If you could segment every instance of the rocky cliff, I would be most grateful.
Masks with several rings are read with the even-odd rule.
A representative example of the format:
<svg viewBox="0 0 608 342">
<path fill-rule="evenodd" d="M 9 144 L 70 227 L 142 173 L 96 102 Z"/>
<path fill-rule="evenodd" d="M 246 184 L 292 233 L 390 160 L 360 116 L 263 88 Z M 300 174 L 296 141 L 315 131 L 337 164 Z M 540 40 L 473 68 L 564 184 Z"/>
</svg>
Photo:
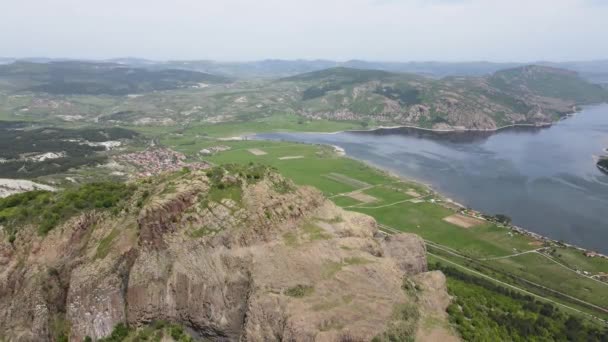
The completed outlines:
<svg viewBox="0 0 608 342">
<path fill-rule="evenodd" d="M 30 341 L 102 339 L 123 323 L 132 333 L 159 321 L 180 325 L 190 338 L 224 341 L 344 341 L 409 339 L 439 336 L 446 340 L 454 339 L 446 324 L 445 308 L 449 303 L 443 274 L 426 271 L 425 245 L 418 236 L 407 234 L 389 236 L 379 233 L 373 218 L 339 209 L 313 188 L 295 186 L 269 169 L 249 167 L 175 173 L 140 181 L 120 211 L 88 211 L 75 216 L 41 237 L 32 226 L 20 227 L 13 242 L 2 236 L 0 247 L 0 341 Z"/>
</svg>

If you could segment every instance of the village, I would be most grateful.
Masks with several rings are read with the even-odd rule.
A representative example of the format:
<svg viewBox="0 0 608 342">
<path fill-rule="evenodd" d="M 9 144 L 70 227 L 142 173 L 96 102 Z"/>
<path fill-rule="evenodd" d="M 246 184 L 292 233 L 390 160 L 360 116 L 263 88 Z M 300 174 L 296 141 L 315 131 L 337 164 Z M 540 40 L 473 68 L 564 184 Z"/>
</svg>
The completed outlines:
<svg viewBox="0 0 608 342">
<path fill-rule="evenodd" d="M 211 165 L 206 162 L 186 162 L 186 156 L 182 153 L 166 148 L 151 148 L 144 151 L 131 153 L 120 155 L 115 158 L 119 161 L 130 164 L 136 167 L 139 170 L 135 177 L 147 177 L 160 174 L 160 173 L 177 171 L 186 168 L 194 170 L 208 169 Z"/>
</svg>

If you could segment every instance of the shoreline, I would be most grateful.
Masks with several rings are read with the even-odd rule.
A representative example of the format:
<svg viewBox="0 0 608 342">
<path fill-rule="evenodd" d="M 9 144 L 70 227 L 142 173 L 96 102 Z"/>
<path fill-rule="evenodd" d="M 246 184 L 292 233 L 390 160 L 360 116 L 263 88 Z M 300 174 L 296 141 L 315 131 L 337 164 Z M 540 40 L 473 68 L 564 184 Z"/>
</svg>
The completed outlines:
<svg viewBox="0 0 608 342">
<path fill-rule="evenodd" d="M 324 134 L 331 135 L 343 133 L 364 132 L 372 132 L 384 130 L 409 129 L 435 133 L 497 133 L 503 130 L 520 127 L 537 128 L 548 128 L 575 114 L 573 113 L 565 117 L 553 122 L 538 124 L 514 124 L 498 127 L 494 129 L 476 129 L 472 128 L 454 129 L 441 129 L 425 128 L 417 126 L 407 125 L 385 126 L 379 126 L 366 129 L 350 129 L 328 132 L 320 132 L 308 131 L 304 132 L 292 131 L 284 131 L 283 133 L 314 134 Z M 282 133 L 280 132 L 269 132 L 272 133 Z"/>
<path fill-rule="evenodd" d="M 393 170 L 381 167 L 369 161 L 353 157 L 347 154 L 343 148 L 337 145 L 303 143 L 305 144 L 327 146 L 333 149 L 339 156 L 351 159 L 362 163 L 381 172 L 386 174 L 390 177 L 395 178 L 401 181 L 412 182 L 422 186 L 429 190 L 432 194 L 440 198 L 444 202 L 449 203 L 459 208 L 460 213 L 488 222 L 492 222 L 483 217 L 484 213 L 473 208 L 469 208 L 435 189 L 432 184 L 402 175 Z M 601 258 L 608 259 L 608 255 L 589 249 L 572 244 L 565 241 L 560 241 L 513 224 L 502 225 L 501 226 L 517 233 L 528 236 L 536 240 L 553 243 L 558 246 L 569 248 L 573 248 L 584 253 L 588 253 Z M 462 213 L 465 211 L 470 211 L 478 215 L 473 215 L 466 213 Z"/>
<path fill-rule="evenodd" d="M 537 124 L 518 124 L 508 125 L 489 130 L 487 129 L 438 130 L 413 126 L 381 126 L 363 130 L 345 130 L 333 132 L 287 132 L 285 133 L 308 134 L 336 134 L 348 132 L 368 132 L 377 131 L 385 129 L 394 129 L 405 128 L 422 131 L 441 133 L 456 133 L 479 132 L 496 133 L 502 130 L 519 127 L 544 128 L 550 127 L 574 116 L 583 111 L 586 106 L 576 108 L 577 110 L 567 114 L 559 119 L 549 123 Z M 461 209 L 468 210 L 467 206 L 463 205 L 444 194 L 434 189 L 432 184 L 405 176 L 403 176 L 392 170 L 381 167 L 371 162 L 361 159 L 355 158 L 347 154 L 345 150 L 340 146 L 320 143 L 306 143 L 304 144 L 321 145 L 328 146 L 336 151 L 340 155 L 363 163 L 366 165 L 397 179 L 415 183 L 423 186 L 428 189 L 444 201 L 453 205 Z M 608 259 L 608 255 L 564 241 L 557 240 L 529 230 L 525 228 L 512 224 L 504 227 L 537 240 L 549 242 L 558 246 L 573 248 L 585 253 L 589 253 L 602 258 Z M 483 213 L 472 208 L 472 211 L 479 214 L 480 218 Z M 255 138 L 253 139 L 268 140 L 263 138 Z M 259 133 L 252 136 L 255 137 L 263 133 Z M 608 147 L 604 150 L 608 153 Z M 269 132 L 273 134 L 279 132 Z"/>
<path fill-rule="evenodd" d="M 387 174 L 391 177 L 396 178 L 402 181 L 411 182 L 421 185 L 428 189 L 432 194 L 438 196 L 443 201 L 458 207 L 461 214 L 473 217 L 488 222 L 492 222 L 483 217 L 484 213 L 468 207 L 458 202 L 435 189 L 431 184 L 401 175 L 392 170 L 383 168 L 371 162 L 353 157 L 346 154 L 341 156 L 361 162 L 370 167 Z M 608 259 L 608 255 L 589 249 L 572 244 L 565 241 L 560 241 L 512 224 L 507 225 L 501 225 L 501 226 L 512 231 L 531 237 L 531 238 L 545 242 L 549 242 L 559 246 L 576 249 L 584 253 L 589 253 L 601 258 Z M 463 212 L 465 211 L 471 211 L 479 215 L 473 215 Z M 338 147 L 343 150 L 340 146 L 334 145 L 325 145 L 334 148 Z"/>
<path fill-rule="evenodd" d="M 586 107 L 604 105 L 608 103 L 595 103 L 597 104 L 584 105 L 575 107 L 572 112 L 566 113 L 561 117 L 553 121 L 544 123 L 518 123 L 506 125 L 491 129 L 460 128 L 444 129 L 437 129 L 408 125 L 382 126 L 378 126 L 366 129 L 351 129 L 329 132 L 315 132 L 311 131 L 307 132 L 297 132 L 295 133 L 314 134 L 335 134 L 353 132 L 372 132 L 381 130 L 406 129 L 411 129 L 429 132 L 440 133 L 461 133 L 472 132 L 493 133 L 497 133 L 505 129 L 521 127 L 540 128 L 548 128 L 581 112 Z"/>
</svg>

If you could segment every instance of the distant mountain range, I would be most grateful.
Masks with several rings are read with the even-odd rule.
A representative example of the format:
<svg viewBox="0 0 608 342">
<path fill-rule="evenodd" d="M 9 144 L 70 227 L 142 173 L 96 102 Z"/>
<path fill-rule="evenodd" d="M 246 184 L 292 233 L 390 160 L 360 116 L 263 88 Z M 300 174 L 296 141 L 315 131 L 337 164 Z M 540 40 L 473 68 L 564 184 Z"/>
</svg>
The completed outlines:
<svg viewBox="0 0 608 342">
<path fill-rule="evenodd" d="M 295 84 L 302 89 L 299 114 L 316 119 L 345 120 L 370 120 L 377 124 L 388 125 L 392 124 L 407 125 L 437 129 L 469 129 L 490 130 L 514 124 L 528 124 L 541 125 L 550 123 L 576 110 L 577 105 L 608 101 L 608 92 L 600 86 L 589 82 L 572 71 L 550 67 L 533 65 L 502 70 L 486 76 L 476 77 L 464 77 L 452 76 L 436 79 L 413 74 L 402 74 L 376 70 L 367 70 L 341 67 L 312 72 L 284 78 L 279 81 Z"/>
<path fill-rule="evenodd" d="M 8 64 L 0 65 L 0 77 L 6 85 L 14 90 L 41 92 L 55 94 L 121 95 L 196 86 L 201 84 L 229 82 L 228 78 L 195 71 L 179 69 L 171 69 L 153 70 L 115 63 L 86 62 L 78 61 L 55 61 L 42 63 L 26 61 L 18 61 Z"/>
<path fill-rule="evenodd" d="M 220 75 L 235 78 L 278 78 L 336 67 L 379 70 L 402 73 L 412 73 L 421 74 L 437 78 L 448 76 L 481 76 L 490 74 L 500 70 L 528 65 L 540 65 L 566 69 L 578 72 L 583 77 L 595 83 L 608 83 L 608 60 L 556 62 L 546 61 L 537 61 L 524 63 L 518 62 L 498 62 L 476 61 L 454 62 L 423 61 L 405 62 L 385 62 L 358 60 L 352 60 L 343 62 L 328 60 L 292 60 L 270 59 L 246 62 L 227 62 L 207 60 L 187 60 L 159 61 L 128 57 L 103 60 L 97 62 L 110 62 L 134 67 L 152 69 L 182 69 Z M 32 58 L 17 59 L 0 57 L 0 64 L 12 63 L 17 60 L 38 63 L 45 63 L 57 61 L 70 61 L 70 59 Z"/>
<path fill-rule="evenodd" d="M 269 61 L 235 64 L 208 62 L 212 67 L 202 68 L 203 62 L 158 63 L 135 59 L 122 59 L 108 62 L 58 61 L 39 63 L 23 61 L 0 65 L 0 89 L 7 94 L 26 94 L 26 98 L 9 96 L 0 105 L 0 110 L 20 118 L 26 115 L 32 120 L 39 117 L 126 124 L 162 124 L 245 121 L 276 115 L 295 114 L 308 119 L 321 119 L 360 122 L 363 127 L 395 125 L 412 126 L 442 130 L 463 129 L 491 130 L 515 124 L 545 125 L 577 110 L 577 106 L 608 101 L 608 90 L 591 82 L 575 71 L 542 65 L 517 66 L 489 73 L 497 64 L 452 64 L 451 73 L 471 73 L 465 76 L 443 75 L 450 72 L 445 64 L 427 64 L 436 74 L 428 72 L 407 73 L 379 69 L 369 62 L 348 62 L 359 67 L 332 66 L 331 61 Z M 272 78 L 242 80 L 243 74 L 251 77 L 254 64 L 257 75 L 276 75 Z M 91 102 L 80 95 L 105 95 Z M 587 71 L 593 66 L 583 63 L 571 65 Z M 330 65 L 328 68 L 303 73 L 298 71 Z M 383 64 L 396 70 L 404 64 Z M 597 70 L 602 70 L 602 62 L 597 62 Z"/>
<path fill-rule="evenodd" d="M 153 68 L 166 68 L 166 67 L 192 70 L 241 78 L 250 78 L 254 77 L 267 78 L 285 77 L 302 73 L 326 69 L 334 67 L 346 67 L 350 68 L 380 70 L 402 73 L 416 73 L 438 78 L 449 76 L 481 76 L 490 74 L 500 70 L 533 64 L 573 70 L 578 72 L 584 77 L 597 83 L 608 83 L 608 60 L 571 62 L 554 62 L 542 61 L 530 63 L 501 63 L 480 61 L 462 62 L 436 62 L 432 61 L 414 62 L 379 62 L 359 60 L 353 60 L 342 62 L 327 60 L 267 60 L 248 62 L 243 62 L 191 61 L 179 61 L 157 62 L 147 60 L 131 59 L 117 60 L 130 65 Z"/>
</svg>

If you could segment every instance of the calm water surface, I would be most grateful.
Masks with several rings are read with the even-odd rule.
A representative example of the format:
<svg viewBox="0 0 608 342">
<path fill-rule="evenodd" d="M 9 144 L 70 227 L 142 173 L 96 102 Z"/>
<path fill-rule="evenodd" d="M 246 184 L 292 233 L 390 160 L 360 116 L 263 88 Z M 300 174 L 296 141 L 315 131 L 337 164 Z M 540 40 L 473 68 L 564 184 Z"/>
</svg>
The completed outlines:
<svg viewBox="0 0 608 342">
<path fill-rule="evenodd" d="M 404 176 L 430 184 L 438 191 L 462 204 L 490 214 L 502 213 L 512 217 L 515 224 L 549 237 L 608 253 L 608 176 L 600 172 L 595 165 L 595 158 L 603 153 L 608 144 L 608 105 L 588 107 L 573 117 L 546 128 L 513 128 L 492 134 L 484 133 L 435 133 L 409 129 L 395 129 L 370 132 L 347 132 L 335 134 L 297 133 L 283 133 L 261 134 L 257 138 L 285 140 L 336 145 L 342 147 L 349 156 L 366 161 Z"/>
</svg>

